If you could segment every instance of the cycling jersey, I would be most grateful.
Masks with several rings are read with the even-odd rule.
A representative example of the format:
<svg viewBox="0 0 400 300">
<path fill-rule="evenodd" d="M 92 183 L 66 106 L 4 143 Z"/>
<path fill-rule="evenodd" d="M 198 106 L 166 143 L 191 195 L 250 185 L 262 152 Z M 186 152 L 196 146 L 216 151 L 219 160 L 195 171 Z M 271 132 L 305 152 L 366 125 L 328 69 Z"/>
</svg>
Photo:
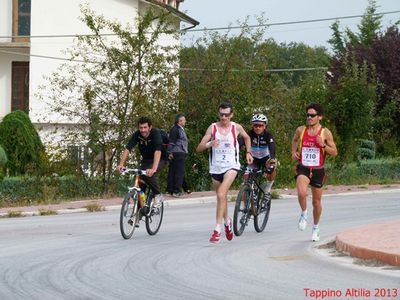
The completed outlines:
<svg viewBox="0 0 400 300">
<path fill-rule="evenodd" d="M 254 131 L 255 130 L 250 130 L 249 134 L 251 141 L 251 154 L 253 158 L 260 159 L 266 158 L 266 159 L 270 158 L 274 159 L 275 157 L 275 143 L 271 133 L 269 133 L 266 129 L 261 135 L 257 135 Z"/>
</svg>

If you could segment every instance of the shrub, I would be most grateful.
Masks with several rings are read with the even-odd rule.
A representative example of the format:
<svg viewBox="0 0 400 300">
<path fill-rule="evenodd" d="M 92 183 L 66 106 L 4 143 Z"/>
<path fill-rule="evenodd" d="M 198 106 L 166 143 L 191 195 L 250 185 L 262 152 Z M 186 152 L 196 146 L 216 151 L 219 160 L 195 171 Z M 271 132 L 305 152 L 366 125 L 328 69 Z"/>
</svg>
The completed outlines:
<svg viewBox="0 0 400 300">
<path fill-rule="evenodd" d="M 0 144 L 0 167 L 2 168 L 6 166 L 8 160 L 7 157 L 6 153 L 3 147 Z"/>
<path fill-rule="evenodd" d="M 2 122 L 0 125 L 0 142 L 8 156 L 7 168 L 10 175 L 26 174 L 29 170 L 33 173 L 41 173 L 46 163 L 46 155 L 44 147 L 38 135 L 27 114 L 21 111 L 14 111 L 4 117 Z"/>
<path fill-rule="evenodd" d="M 376 150 L 375 151 L 376 147 L 375 142 L 370 140 L 361 140 L 360 143 L 358 150 L 358 156 L 359 160 L 372 159 L 374 159 L 375 158 Z"/>
</svg>

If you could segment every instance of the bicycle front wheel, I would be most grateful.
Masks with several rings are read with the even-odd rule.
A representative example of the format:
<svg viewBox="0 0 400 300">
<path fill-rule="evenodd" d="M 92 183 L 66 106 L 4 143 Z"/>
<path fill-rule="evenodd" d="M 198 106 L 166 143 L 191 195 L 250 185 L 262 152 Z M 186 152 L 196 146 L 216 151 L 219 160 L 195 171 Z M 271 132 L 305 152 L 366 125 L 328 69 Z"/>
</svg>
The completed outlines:
<svg viewBox="0 0 400 300">
<path fill-rule="evenodd" d="M 251 187 L 247 184 L 243 184 L 238 194 L 236 201 L 234 213 L 233 226 L 234 232 L 236 236 L 240 236 L 243 232 L 250 218 L 251 211 L 250 210 L 250 205 Z"/>
<path fill-rule="evenodd" d="M 154 208 L 156 207 L 152 207 L 150 213 L 146 218 L 145 222 L 146 226 L 146 229 L 149 235 L 156 235 L 159 230 L 163 219 L 164 203 L 161 203 L 160 207 Z"/>
<path fill-rule="evenodd" d="M 138 216 L 138 193 L 136 192 L 133 194 L 127 194 L 124 199 L 121 207 L 120 218 L 120 228 L 121 234 L 124 239 L 128 239 L 131 238 L 134 232 Z"/>
<path fill-rule="evenodd" d="M 271 196 L 270 192 L 265 194 L 261 189 L 258 194 L 257 205 L 257 213 L 255 217 L 254 218 L 254 226 L 256 231 L 258 232 L 262 232 L 265 228 L 267 224 L 269 217 L 271 206 Z"/>
</svg>

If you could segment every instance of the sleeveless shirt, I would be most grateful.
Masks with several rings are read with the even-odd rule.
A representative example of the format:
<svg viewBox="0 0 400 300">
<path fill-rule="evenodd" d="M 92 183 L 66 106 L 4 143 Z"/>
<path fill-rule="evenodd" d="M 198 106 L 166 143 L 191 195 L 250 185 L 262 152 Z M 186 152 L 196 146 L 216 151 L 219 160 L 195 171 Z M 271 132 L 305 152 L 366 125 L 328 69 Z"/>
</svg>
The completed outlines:
<svg viewBox="0 0 400 300">
<path fill-rule="evenodd" d="M 319 146 L 316 141 L 316 137 L 321 135 L 324 128 L 322 127 L 319 129 L 316 135 L 309 135 L 307 126 L 305 127 L 302 133 L 300 147 L 300 163 L 304 166 L 316 168 L 321 168 L 324 166 L 325 154 L 325 149 Z"/>
<path fill-rule="evenodd" d="M 212 139 L 220 140 L 218 147 L 212 147 L 210 152 L 209 159 L 209 173 L 214 174 L 222 174 L 231 169 L 240 170 L 239 153 L 239 144 L 237 140 L 236 129 L 236 124 L 233 122 L 231 122 L 231 127 L 229 131 L 226 135 L 221 134 L 218 130 L 216 123 L 212 123 Z"/>
</svg>

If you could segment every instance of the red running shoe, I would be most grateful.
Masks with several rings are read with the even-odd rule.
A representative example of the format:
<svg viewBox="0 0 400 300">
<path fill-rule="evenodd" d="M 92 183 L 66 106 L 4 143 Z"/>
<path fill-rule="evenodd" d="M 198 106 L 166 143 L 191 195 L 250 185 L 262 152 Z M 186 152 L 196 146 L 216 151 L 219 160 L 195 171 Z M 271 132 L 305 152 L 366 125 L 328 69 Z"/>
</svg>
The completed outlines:
<svg viewBox="0 0 400 300">
<path fill-rule="evenodd" d="M 225 232 L 227 240 L 230 241 L 233 239 L 232 225 L 232 221 L 230 218 L 229 223 L 229 225 L 224 225 L 225 227 Z"/>
<path fill-rule="evenodd" d="M 219 243 L 220 239 L 220 233 L 215 230 L 214 229 L 212 236 L 211 236 L 209 241 L 212 243 Z"/>
</svg>

